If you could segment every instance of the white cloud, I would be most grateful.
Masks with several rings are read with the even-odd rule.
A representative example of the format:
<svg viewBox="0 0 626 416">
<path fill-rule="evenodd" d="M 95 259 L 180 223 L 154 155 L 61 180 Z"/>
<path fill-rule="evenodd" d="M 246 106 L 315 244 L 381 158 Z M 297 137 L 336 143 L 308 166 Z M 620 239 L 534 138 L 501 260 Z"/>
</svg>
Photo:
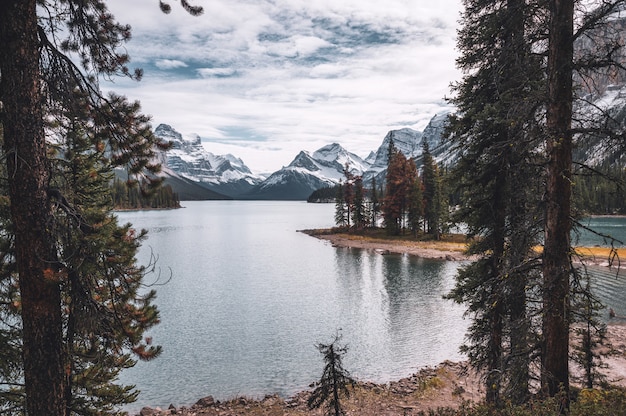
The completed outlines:
<svg viewBox="0 0 626 416">
<path fill-rule="evenodd" d="M 170 69 L 183 68 L 189 66 L 184 62 L 179 60 L 171 59 L 160 59 L 155 62 L 156 67 L 160 69 L 166 70 Z"/>
<path fill-rule="evenodd" d="M 196 70 L 202 78 L 220 77 L 226 77 L 233 76 L 237 74 L 237 70 L 233 68 L 200 68 Z"/>
<path fill-rule="evenodd" d="M 196 3 L 205 7 L 205 14 L 199 17 L 189 16 L 175 3 L 171 15 L 163 15 L 156 4 L 111 0 L 107 2 L 119 21 L 133 25 L 133 39 L 127 46 L 132 59 L 145 69 L 144 81 L 137 84 L 118 82 L 110 87 L 142 102 L 145 113 L 152 114 L 155 123 L 169 123 L 183 134 L 198 133 L 216 154 L 220 148 L 241 158 L 255 171 L 275 170 L 289 163 L 299 150 L 313 150 L 332 142 L 338 142 L 351 151 L 364 156 L 379 146 L 388 130 L 402 127 L 423 128 L 431 117 L 445 106 L 443 98 L 449 94 L 449 84 L 460 76 L 455 67 L 455 39 L 461 0 L 441 0 L 437 2 L 358 0 L 215 0 Z"/>
</svg>

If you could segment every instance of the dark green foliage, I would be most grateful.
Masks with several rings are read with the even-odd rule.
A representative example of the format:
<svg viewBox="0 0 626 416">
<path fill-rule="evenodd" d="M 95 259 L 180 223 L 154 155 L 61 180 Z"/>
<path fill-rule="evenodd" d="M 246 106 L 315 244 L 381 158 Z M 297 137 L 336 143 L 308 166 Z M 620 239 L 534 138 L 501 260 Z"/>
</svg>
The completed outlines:
<svg viewBox="0 0 626 416">
<path fill-rule="evenodd" d="M 455 215 L 455 221 L 465 224 L 471 237 L 475 237 L 469 251 L 480 256 L 480 260 L 459 270 L 456 287 L 450 295 L 455 300 L 466 304 L 473 321 L 468 334 L 468 342 L 464 347 L 472 364 L 483 372 L 487 402 L 501 407 L 505 395 L 515 403 L 522 403 L 529 397 L 530 361 L 535 348 L 533 321 L 534 311 L 527 306 L 537 301 L 538 262 L 531 248 L 538 243 L 541 232 L 540 190 L 542 173 L 541 160 L 536 151 L 541 139 L 538 122 L 540 105 L 537 101 L 544 84 L 539 60 L 531 54 L 528 36 L 535 31 L 528 14 L 533 10 L 526 1 L 512 0 L 496 4 L 481 0 L 467 0 L 458 42 L 462 55 L 457 62 L 466 73 L 462 81 L 453 87 L 456 95 L 453 101 L 459 108 L 459 113 L 451 118 L 446 134 L 461 157 L 451 173 L 462 205 Z"/>
<path fill-rule="evenodd" d="M 429 149 L 428 143 L 424 141 L 423 146 L 423 162 L 421 178 L 422 180 L 424 204 L 424 220 L 426 228 L 426 232 L 431 235 L 437 241 L 440 237 L 442 223 L 443 211 L 448 209 L 447 202 L 444 204 L 440 173 L 439 175 L 439 169 L 432 156 Z"/>
<path fill-rule="evenodd" d="M 114 209 L 145 209 L 168 208 L 180 208 L 180 202 L 177 195 L 169 185 L 165 185 L 157 187 L 151 194 L 146 194 L 141 191 L 140 187 L 134 186 L 129 187 L 126 182 L 115 178 L 110 186 L 110 191 Z"/>
<path fill-rule="evenodd" d="M 414 161 L 406 158 L 403 154 L 392 145 L 390 145 L 389 152 L 389 161 L 386 174 L 386 183 L 382 209 L 385 228 L 390 235 L 398 235 L 402 233 L 406 227 L 407 220 L 410 213 L 411 217 L 412 224 L 415 224 L 421 220 L 417 216 L 419 212 L 418 202 L 414 201 L 416 181 L 419 181 L 418 173 Z M 412 207 L 413 211 L 409 212 Z"/>
<path fill-rule="evenodd" d="M 576 211 L 583 214 L 600 215 L 613 215 L 617 214 L 621 215 L 626 214 L 626 171 L 621 162 L 617 161 L 608 165 L 605 164 L 596 168 L 592 171 L 588 169 L 579 169 L 574 179 L 573 194 L 574 199 L 573 203 Z"/>
<path fill-rule="evenodd" d="M 346 205 L 344 198 L 345 195 L 343 182 L 342 184 L 341 180 L 339 184 L 336 188 L 335 209 L 335 224 L 339 227 L 349 227 L 349 219 L 348 208 Z"/>
<path fill-rule="evenodd" d="M 320 381 L 308 400 L 308 405 L 310 409 L 320 408 L 325 403 L 326 407 L 325 415 L 330 416 L 341 416 L 346 414 L 341 407 L 340 401 L 342 396 L 349 397 L 349 392 L 348 385 L 355 383 L 348 372 L 343 366 L 342 360 L 348 350 L 347 346 L 339 346 L 340 337 L 338 334 L 330 344 L 318 344 L 317 348 L 324 357 L 325 366 Z"/>
<path fill-rule="evenodd" d="M 66 317 L 65 347 L 69 358 L 69 373 L 67 392 L 68 414 L 117 414 L 116 407 L 134 402 L 138 394 L 132 386 L 121 386 L 114 383 L 120 371 L 135 364 L 130 352 L 142 359 L 150 359 L 159 355 L 160 349 L 146 344 L 143 339 L 143 333 L 158 322 L 158 311 L 152 303 L 156 293 L 139 294 L 145 270 L 135 265 L 135 255 L 144 234 L 136 234 L 129 225 L 119 226 L 116 218 L 111 212 L 111 200 L 107 195 L 110 166 L 101 154 L 90 152 L 90 142 L 84 132 L 69 129 L 63 149 L 66 157 L 59 159 L 59 166 L 54 177 L 67 205 L 65 211 L 71 211 L 71 215 L 57 216 L 58 235 L 67 281 L 63 288 Z"/>
<path fill-rule="evenodd" d="M 360 230 L 370 225 L 370 213 L 368 209 L 368 192 L 363 186 L 362 176 L 352 174 L 346 165 L 344 169 L 345 182 L 341 181 L 335 188 L 328 188 L 335 191 L 335 224 L 339 227 L 354 228 Z"/>
<path fill-rule="evenodd" d="M 424 217 L 424 209 L 423 186 L 417 175 L 416 176 L 412 183 L 409 191 L 408 222 L 409 227 L 414 236 L 417 237 L 422 227 L 422 221 Z"/>
<path fill-rule="evenodd" d="M 315 190 L 307 199 L 307 202 L 311 202 L 315 203 L 320 202 L 334 202 L 336 198 L 338 190 L 337 188 L 339 185 L 332 187 L 327 187 Z"/>
<path fill-rule="evenodd" d="M 114 383 L 120 370 L 134 363 L 135 357 L 149 359 L 159 354 L 159 349 L 143 338 L 143 333 L 158 322 L 158 312 L 153 304 L 154 292 L 145 292 L 142 280 L 146 270 L 136 265 L 134 257 L 143 234 L 133 232 L 130 226 L 120 226 L 111 212 L 112 206 L 108 188 L 114 166 L 126 169 L 129 180 L 140 185 L 140 191 L 147 195 L 157 191 L 161 182 L 155 153 L 170 146 L 153 136 L 148 117 L 140 113 L 139 104 L 114 94 L 102 95 L 97 82 L 103 77 L 123 75 L 139 80 L 142 71 L 128 69 L 128 58 L 122 45 L 130 36 L 130 27 L 116 22 L 102 0 L 27 2 L 5 2 L 0 5 L 0 101 L 4 104 L 2 119 L 4 169 L 1 193 L 4 207 L 11 206 L 13 210 L 2 209 L 1 277 L 0 294 L 2 304 L 0 328 L 3 359 L 8 360 L 0 366 L 0 390 L 2 414 L 64 415 L 75 414 L 117 414 L 119 405 L 131 402 L 136 396 L 133 386 L 119 386 Z"/>
<path fill-rule="evenodd" d="M 361 229 L 367 226 L 369 222 L 368 219 L 368 215 L 366 203 L 366 199 L 365 190 L 363 185 L 363 181 L 361 176 L 354 176 L 354 189 L 353 216 L 352 214 L 354 227 L 357 229 Z"/>
<path fill-rule="evenodd" d="M 378 216 L 381 210 L 379 196 L 379 192 L 377 188 L 375 177 L 373 177 L 371 183 L 370 211 L 371 215 L 371 227 L 377 227 Z"/>
</svg>

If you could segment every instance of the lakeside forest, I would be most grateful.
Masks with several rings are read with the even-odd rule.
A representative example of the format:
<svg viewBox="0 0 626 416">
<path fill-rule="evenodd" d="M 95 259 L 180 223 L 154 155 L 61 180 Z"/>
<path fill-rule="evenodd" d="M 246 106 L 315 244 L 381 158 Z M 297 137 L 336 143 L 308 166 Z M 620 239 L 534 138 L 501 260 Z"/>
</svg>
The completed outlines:
<svg viewBox="0 0 626 416">
<path fill-rule="evenodd" d="M 385 183 L 371 185 L 369 195 L 358 178 L 348 174 L 335 194 L 335 220 L 339 227 L 366 228 L 379 214 L 389 235 L 407 232 L 438 239 L 449 223 L 463 223 L 472 242 L 468 251 L 478 259 L 461 268 L 449 298 L 466 306 L 472 321 L 464 350 L 471 365 L 483 376 L 485 406 L 457 411 L 461 414 L 528 414 L 541 403 L 547 414 L 576 414 L 580 389 L 573 387 L 570 362 L 582 368 L 581 386 L 595 398 L 583 414 L 625 413 L 626 393 L 607 384 L 601 375 L 602 359 L 598 349 L 606 331 L 585 268 L 578 266 L 569 236 L 582 212 L 622 212 L 624 114 L 586 106 L 611 83 L 624 83 L 626 62 L 623 13 L 626 1 L 465 0 L 458 40 L 458 66 L 465 74 L 452 87 L 451 101 L 458 111 L 449 118 L 445 136 L 460 157 L 446 172 L 427 158 L 421 170 L 391 145 Z M 102 0 L 1 1 L 0 6 L 0 132 L 2 143 L 0 206 L 0 410 L 7 415 L 114 415 L 138 397 L 135 387 L 118 384 L 119 373 L 139 361 L 157 359 L 162 349 L 144 334 L 160 321 L 154 290 L 143 292 L 143 277 L 152 265 L 137 265 L 135 256 L 145 234 L 117 221 L 111 187 L 114 169 L 123 168 L 139 195 L 176 199 L 161 183 L 155 152 L 170 145 L 156 137 L 139 104 L 113 93 L 103 94 L 98 79 L 119 76 L 140 80 L 142 71 L 130 72 L 124 44 L 131 36 L 130 28 L 116 21 Z M 576 149 L 586 144 L 611 150 L 618 157 L 608 166 L 584 165 L 575 160 Z M 343 390 L 343 378 L 322 378 L 321 392 Z M 203 9 L 184 0 L 179 4 L 192 15 L 201 15 Z M 341 414 L 338 395 L 333 395 L 328 414 Z M 331 368 L 333 358 L 330 346 L 319 346 Z M 127 189 L 121 191 L 128 203 L 136 197 Z M 456 410 L 441 409 L 431 414 L 454 415 Z M 323 395 L 311 405 L 322 406 L 330 394 Z M 167 14 L 172 6 L 160 0 L 158 6 Z"/>
</svg>

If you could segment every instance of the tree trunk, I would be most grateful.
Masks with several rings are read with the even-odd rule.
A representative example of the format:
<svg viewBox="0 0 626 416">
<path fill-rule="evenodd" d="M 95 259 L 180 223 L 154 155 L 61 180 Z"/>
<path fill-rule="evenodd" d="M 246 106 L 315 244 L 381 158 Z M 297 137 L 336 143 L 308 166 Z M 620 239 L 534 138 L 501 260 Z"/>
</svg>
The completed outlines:
<svg viewBox="0 0 626 416">
<path fill-rule="evenodd" d="M 36 0 L 0 0 L 0 85 L 1 117 L 4 133 L 4 148 L 7 166 L 11 215 L 15 236 L 16 261 L 19 274 L 23 330 L 23 357 L 27 415 L 64 415 L 64 373 L 62 349 L 62 328 L 59 274 L 56 269 L 54 246 L 51 242 L 49 229 L 51 216 L 47 194 L 49 176 L 47 166 L 39 66 L 39 48 L 36 6 Z"/>
<path fill-rule="evenodd" d="M 570 308 L 569 287 L 570 271 L 571 191 L 572 141 L 571 125 L 572 113 L 573 12 L 574 8 L 573 0 L 550 0 L 550 14 L 548 72 L 547 140 L 548 164 L 547 168 L 545 233 L 543 259 L 543 272 L 544 282 L 543 293 L 544 305 L 542 375 L 543 389 L 553 397 L 562 389 L 567 393 L 569 389 L 568 357 L 569 353 L 569 320 Z M 564 408 L 567 408 L 567 396 Z"/>
</svg>

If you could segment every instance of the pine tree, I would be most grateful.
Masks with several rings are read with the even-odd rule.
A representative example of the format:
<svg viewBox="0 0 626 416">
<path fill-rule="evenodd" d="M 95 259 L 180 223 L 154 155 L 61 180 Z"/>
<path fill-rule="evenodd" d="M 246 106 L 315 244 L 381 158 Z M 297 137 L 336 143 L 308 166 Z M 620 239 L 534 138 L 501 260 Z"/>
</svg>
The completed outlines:
<svg viewBox="0 0 626 416">
<path fill-rule="evenodd" d="M 523 403 L 528 397 L 529 370 L 531 353 L 529 316 L 526 291 L 536 272 L 537 263 L 531 250 L 537 239 L 539 224 L 533 198 L 538 181 L 528 179 L 541 177 L 534 151 L 538 142 L 535 115 L 540 107 L 539 92 L 543 85 L 540 64 L 532 55 L 525 34 L 534 32 L 534 27 L 527 24 L 528 9 L 525 1 L 511 0 L 497 4 L 480 0 L 469 0 L 464 2 L 463 27 L 459 35 L 459 49 L 463 52 L 457 63 L 467 74 L 455 88 L 456 95 L 453 101 L 459 108 L 459 114 L 451 118 L 447 133 L 461 157 L 454 171 L 455 181 L 460 185 L 462 204 L 456 219 L 468 225 L 470 236 L 477 236 L 470 248 L 470 253 L 479 254 L 481 259 L 459 271 L 456 286 L 450 296 L 457 301 L 465 303 L 473 319 L 468 335 L 469 344 L 464 347 L 473 365 L 485 374 L 486 401 L 500 406 L 503 390 L 514 403 Z M 425 185 L 434 174 L 427 173 L 427 162 L 423 173 Z"/>
<path fill-rule="evenodd" d="M 351 224 L 354 224 L 355 195 L 354 186 L 354 175 L 350 171 L 348 164 L 344 166 L 343 172 L 345 177 L 345 181 L 343 187 L 343 191 L 344 193 L 343 198 L 346 208 L 347 225 L 349 228 Z"/>
<path fill-rule="evenodd" d="M 386 174 L 386 178 L 385 195 L 382 208 L 385 228 L 390 235 L 399 235 L 403 228 L 404 218 L 407 206 L 406 182 L 405 169 L 407 160 L 405 156 L 399 151 L 394 148 L 390 150 L 390 156 Z"/>
<path fill-rule="evenodd" d="M 364 228 L 369 222 L 368 218 L 367 211 L 365 196 L 365 192 L 363 184 L 362 176 L 354 176 L 354 204 L 353 221 L 355 228 L 360 229 Z"/>
<path fill-rule="evenodd" d="M 424 214 L 422 183 L 416 171 L 415 178 L 411 185 L 409 197 L 408 218 L 409 226 L 415 238 L 422 228 L 422 222 Z"/>
<path fill-rule="evenodd" d="M 112 174 L 112 166 L 105 153 L 92 151 L 92 138 L 71 120 L 63 144 L 58 148 L 59 156 L 54 162 L 53 183 L 63 197 L 59 202 L 61 213 L 55 217 L 63 270 L 67 275 L 67 281 L 62 287 L 65 315 L 65 346 L 69 367 L 66 392 L 67 414 L 117 414 L 116 407 L 133 402 L 138 394 L 132 386 L 121 386 L 114 384 L 120 371 L 136 364 L 132 355 L 144 360 L 156 357 L 161 349 L 143 341 L 143 333 L 158 322 L 158 311 L 152 303 L 156 293 L 139 294 L 146 268 L 135 266 L 135 256 L 145 233 L 137 233 L 128 225 L 120 226 L 112 212 L 113 206 L 107 192 L 109 179 Z"/>
<path fill-rule="evenodd" d="M 437 165 L 434 160 L 430 152 L 428 143 L 424 140 L 423 145 L 423 153 L 422 181 L 424 201 L 424 215 L 426 230 L 428 234 L 432 235 L 435 240 L 439 240 L 442 221 L 442 210 L 444 209 L 443 198 L 441 187 L 441 181 Z"/>
<path fill-rule="evenodd" d="M 339 227 L 348 227 L 349 223 L 346 205 L 344 198 L 344 184 L 340 181 L 337 187 L 337 193 L 335 201 L 335 224 Z"/>
<path fill-rule="evenodd" d="M 572 292 L 569 283 L 575 272 L 571 267 L 569 236 L 572 228 L 571 202 L 573 131 L 572 126 L 573 70 L 583 68 L 592 71 L 620 66 L 614 59 L 624 46 L 604 33 L 594 42 L 601 46 L 589 49 L 594 57 L 583 51 L 574 63 L 573 44 L 604 25 L 612 14 L 623 6 L 624 1 L 602 2 L 586 10 L 580 8 L 577 31 L 573 31 L 573 2 L 540 2 L 513 0 L 497 4 L 480 0 L 465 1 L 464 26 L 459 35 L 459 66 L 467 73 L 462 82 L 455 87 L 459 115 L 453 117 L 450 130 L 461 155 L 458 171 L 467 170 L 459 181 L 465 188 L 465 205 L 460 211 L 473 233 L 480 237 L 471 251 L 485 255 L 483 262 L 461 272 L 455 294 L 460 296 L 476 314 L 471 339 L 477 353 L 482 344 L 494 349 L 482 362 L 489 374 L 494 371 L 510 379 L 498 380 L 516 388 L 515 402 L 527 397 L 529 352 L 535 330 L 542 335 L 541 368 L 544 393 L 551 395 L 564 391 L 564 412 L 567 407 L 569 382 L 567 364 Z M 578 132 L 586 134 L 601 131 L 605 138 L 612 135 L 607 129 L 593 125 L 579 113 Z M 530 249 L 539 241 L 539 230 L 543 231 L 544 249 L 540 265 Z M 531 304 L 542 305 L 538 311 L 528 309 Z M 531 322 L 541 322 L 541 328 L 532 327 Z M 499 396 L 495 394 L 487 400 L 497 401 Z M 548 56 L 546 68 L 542 56 Z M 544 180 L 546 188 L 538 186 Z M 499 311 L 493 309 L 503 303 Z M 540 293 L 541 298 L 530 298 Z"/>
<path fill-rule="evenodd" d="M 371 213 L 370 220 L 371 218 L 371 225 L 373 228 L 377 227 L 378 221 L 378 215 L 380 211 L 379 192 L 378 191 L 375 177 L 373 177 L 371 183 L 370 211 Z"/>
<path fill-rule="evenodd" d="M 548 96 L 546 112 L 546 151 L 547 155 L 545 237 L 543 253 L 544 337 L 544 348 L 542 356 L 542 382 L 545 390 L 551 397 L 562 391 L 567 398 L 569 390 L 569 372 L 570 284 L 570 234 L 572 229 L 571 214 L 572 153 L 573 145 L 572 128 L 574 32 L 574 0 L 557 1 L 551 0 L 549 4 L 550 10 L 547 74 L 548 78 Z"/>
<path fill-rule="evenodd" d="M 407 203 L 407 226 L 416 238 L 420 230 L 420 226 L 423 219 L 424 212 L 423 205 L 423 188 L 417 169 L 415 162 L 411 159 L 407 159 L 405 166 L 405 188 Z"/>
<path fill-rule="evenodd" d="M 46 112 L 59 109 L 81 112 L 85 99 L 91 108 L 100 110 L 91 118 L 103 134 L 94 144 L 94 149 L 107 148 L 114 154 L 115 164 L 128 166 L 133 175 L 143 176 L 142 171 L 158 170 L 149 157 L 149 150 L 155 144 L 144 130 L 134 131 L 143 121 L 126 118 L 133 113 L 124 99 L 116 96 L 104 97 L 97 86 L 99 76 L 124 75 L 139 79 L 141 71 L 132 72 L 127 68 L 128 57 L 119 46 L 131 36 L 129 27 L 117 23 L 102 0 L 64 1 L 7 0 L 0 3 L 0 100 L 2 107 L 3 146 L 8 177 L 8 195 L 11 207 L 11 225 L 15 238 L 15 258 L 19 272 L 20 309 L 22 325 L 23 374 L 27 413 L 33 415 L 63 415 L 66 410 L 66 387 L 61 289 L 64 273 L 59 262 L 55 238 L 49 231 L 49 224 L 54 222 L 54 205 L 61 201 L 50 187 L 50 175 L 44 123 Z M 194 13 L 201 12 L 183 0 L 182 5 Z M 145 176 L 148 186 L 155 183 Z"/>
<path fill-rule="evenodd" d="M 308 400 L 308 405 L 310 409 L 320 408 L 326 402 L 326 410 L 325 414 L 328 416 L 340 416 L 345 414 L 341 406 L 340 400 L 342 395 L 348 398 L 349 394 L 348 385 L 355 384 L 349 373 L 343 366 L 342 360 L 348 350 L 347 346 L 341 346 L 338 344 L 341 338 L 338 334 L 331 344 L 318 344 L 317 348 L 324 357 L 325 365 L 320 381 Z"/>
</svg>

